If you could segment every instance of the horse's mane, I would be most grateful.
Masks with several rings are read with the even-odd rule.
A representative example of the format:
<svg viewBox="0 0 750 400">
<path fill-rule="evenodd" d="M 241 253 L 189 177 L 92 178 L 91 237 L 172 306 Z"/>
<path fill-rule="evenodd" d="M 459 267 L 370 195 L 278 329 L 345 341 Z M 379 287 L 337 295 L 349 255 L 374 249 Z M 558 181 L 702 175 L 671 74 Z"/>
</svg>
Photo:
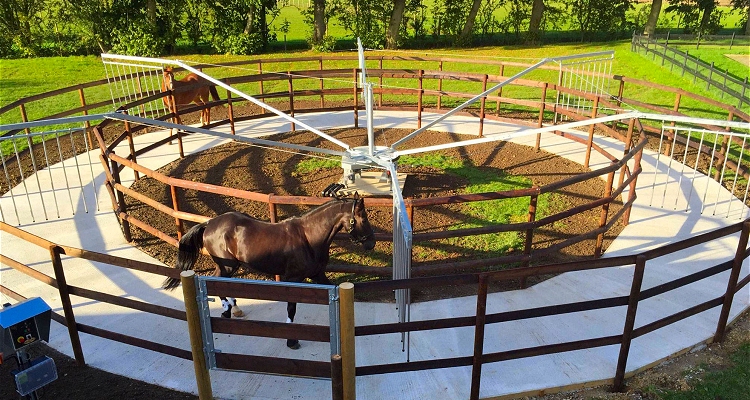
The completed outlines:
<svg viewBox="0 0 750 400">
<path fill-rule="evenodd" d="M 307 216 L 317 211 L 322 209 L 327 208 L 335 204 L 340 204 L 345 203 L 349 200 L 353 200 L 355 199 L 341 198 L 331 198 L 333 199 L 316 207 L 306 212 L 298 217 L 298 218 L 302 218 Z"/>
</svg>

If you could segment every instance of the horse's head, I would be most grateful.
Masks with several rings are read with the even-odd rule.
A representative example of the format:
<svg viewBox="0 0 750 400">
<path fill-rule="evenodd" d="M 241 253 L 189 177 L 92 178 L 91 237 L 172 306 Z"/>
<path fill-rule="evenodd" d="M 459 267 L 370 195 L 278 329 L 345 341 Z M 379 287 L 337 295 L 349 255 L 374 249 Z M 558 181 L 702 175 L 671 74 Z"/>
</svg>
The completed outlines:
<svg viewBox="0 0 750 400">
<path fill-rule="evenodd" d="M 173 85 L 174 77 L 172 67 L 164 67 L 163 70 L 162 91 L 172 90 L 173 89 Z"/>
<path fill-rule="evenodd" d="M 358 193 L 355 194 L 352 200 L 352 206 L 351 213 L 348 218 L 347 228 L 346 228 L 351 237 L 352 241 L 359 243 L 367 250 L 373 249 L 375 245 L 375 239 L 373 230 L 368 219 L 364 203 L 364 199 L 359 197 Z"/>
</svg>

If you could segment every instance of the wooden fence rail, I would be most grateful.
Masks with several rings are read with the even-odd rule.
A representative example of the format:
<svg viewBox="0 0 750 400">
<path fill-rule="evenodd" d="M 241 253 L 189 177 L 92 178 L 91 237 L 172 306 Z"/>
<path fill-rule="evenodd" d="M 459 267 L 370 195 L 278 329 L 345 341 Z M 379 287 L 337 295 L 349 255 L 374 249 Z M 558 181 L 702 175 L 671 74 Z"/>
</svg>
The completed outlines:
<svg viewBox="0 0 750 400">
<path fill-rule="evenodd" d="M 355 290 L 367 292 L 461 284 L 478 285 L 477 314 L 460 317 L 386 324 L 356 326 L 353 333 L 358 336 L 475 326 L 474 356 L 468 356 L 378 365 L 363 365 L 356 367 L 356 375 L 360 376 L 472 365 L 471 399 L 478 398 L 482 364 L 535 356 L 618 344 L 622 347 L 613 382 L 616 388 L 621 388 L 624 380 L 630 340 L 712 308 L 722 306 L 714 340 L 722 341 L 733 296 L 750 282 L 750 276 L 740 277 L 740 269 L 750 252 L 747 247 L 750 230 L 750 219 L 730 226 L 656 249 L 634 255 L 601 259 L 583 263 L 574 262 L 521 268 L 513 270 L 390 281 L 356 283 Z M 486 314 L 486 293 L 490 282 L 538 275 L 636 265 L 630 295 Z M 77 337 L 82 332 L 182 358 L 192 359 L 190 351 L 159 342 L 150 341 L 76 322 L 70 299 L 71 294 L 171 318 L 184 319 L 184 313 L 156 305 L 121 298 L 86 288 L 67 285 L 61 259 L 62 247 L 0 221 L 0 231 L 16 236 L 33 245 L 51 249 L 51 262 L 55 267 L 55 279 L 38 272 L 28 273 L 32 268 L 4 257 L 0 262 L 58 288 L 63 304 L 64 315 L 55 314 L 53 318 L 67 326 L 78 362 L 84 363 L 82 346 Z M 612 335 L 490 353 L 483 353 L 483 329 L 490 324 L 622 306 L 627 306 L 625 326 L 622 335 Z M 735 258 L 645 290 L 641 289 L 642 275 L 648 267 L 648 260 L 715 240 L 740 232 Z M 729 270 L 733 272 L 727 278 L 727 290 L 716 297 L 639 327 L 634 322 L 639 302 Z M 330 377 L 335 365 L 328 362 L 297 362 L 293 360 L 237 354 L 220 354 L 216 358 L 218 368 L 241 369 L 248 365 L 261 366 L 256 372 L 289 373 L 307 376 Z M 212 318 L 212 325 L 216 331 L 282 338 L 301 335 L 297 328 L 293 332 L 282 324 L 241 321 Z M 172 277 L 176 270 L 65 246 L 64 251 L 70 256 Z M 328 327 L 310 327 L 305 328 L 304 338 L 308 340 L 327 341 Z M 298 300 L 326 303 L 325 297 L 303 289 L 294 291 Z M 233 282 L 210 285 L 212 291 L 234 290 L 234 294 L 243 295 Z M 0 284 L 0 292 L 20 300 L 23 296 Z M 268 291 L 260 295 L 266 299 L 287 300 L 284 296 Z"/>
</svg>

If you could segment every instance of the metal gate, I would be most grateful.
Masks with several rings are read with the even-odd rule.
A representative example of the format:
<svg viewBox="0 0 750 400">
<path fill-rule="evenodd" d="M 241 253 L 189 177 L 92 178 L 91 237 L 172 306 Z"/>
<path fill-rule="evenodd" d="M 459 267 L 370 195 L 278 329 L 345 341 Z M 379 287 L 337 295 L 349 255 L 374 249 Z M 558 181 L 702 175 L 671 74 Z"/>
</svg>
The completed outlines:
<svg viewBox="0 0 750 400">
<path fill-rule="evenodd" d="M 401 279 L 407 279 L 411 278 L 412 241 L 412 228 L 402 195 L 400 189 L 398 179 L 395 168 L 392 165 L 389 170 L 391 175 L 393 199 L 393 274 L 392 279 L 396 280 Z M 399 322 L 402 323 L 410 321 L 410 289 L 396 289 L 395 294 Z M 402 333 L 402 351 L 406 351 L 407 361 L 409 360 L 409 331 Z"/>
</svg>

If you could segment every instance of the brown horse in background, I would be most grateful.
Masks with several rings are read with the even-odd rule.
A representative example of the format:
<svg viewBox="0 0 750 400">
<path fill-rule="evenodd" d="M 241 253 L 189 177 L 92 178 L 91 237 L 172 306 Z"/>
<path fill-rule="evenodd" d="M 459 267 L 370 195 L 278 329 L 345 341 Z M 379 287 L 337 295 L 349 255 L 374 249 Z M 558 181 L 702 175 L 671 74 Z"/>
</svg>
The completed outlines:
<svg viewBox="0 0 750 400">
<path fill-rule="evenodd" d="M 171 67 L 165 67 L 163 71 L 163 78 L 161 86 L 162 93 L 170 90 L 173 92 L 172 96 L 167 96 L 162 98 L 165 105 L 172 111 L 171 99 L 174 98 L 176 109 L 186 106 L 192 103 L 199 105 L 205 105 L 210 101 L 209 94 L 216 101 L 220 100 L 216 87 L 207 80 L 192 72 L 180 80 L 175 80 Z M 210 108 L 206 108 L 201 111 L 201 125 L 204 126 L 210 123 Z"/>
</svg>

